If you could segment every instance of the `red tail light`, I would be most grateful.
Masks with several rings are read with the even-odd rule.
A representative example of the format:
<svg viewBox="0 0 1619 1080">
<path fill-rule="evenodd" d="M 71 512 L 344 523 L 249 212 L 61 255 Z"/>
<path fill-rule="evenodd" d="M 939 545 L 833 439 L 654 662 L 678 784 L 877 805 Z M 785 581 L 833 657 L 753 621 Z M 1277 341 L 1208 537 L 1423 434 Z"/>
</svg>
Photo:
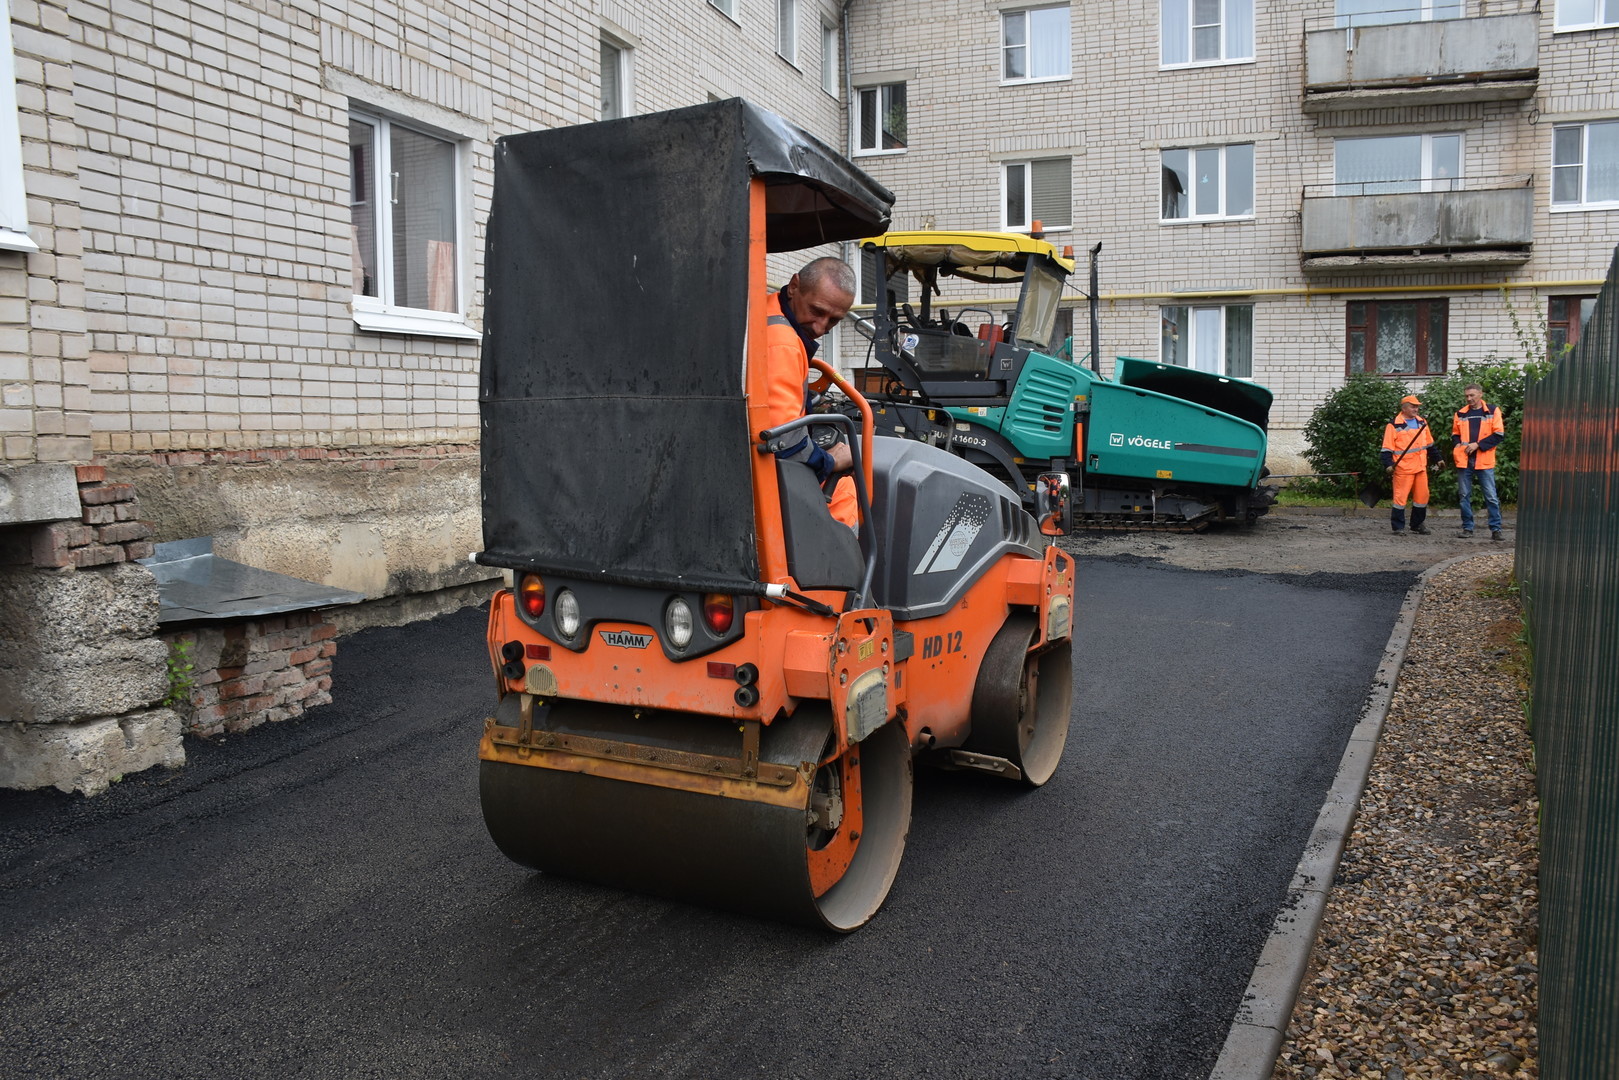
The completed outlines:
<svg viewBox="0 0 1619 1080">
<path fill-rule="evenodd" d="M 529 574 L 523 576 L 519 584 L 518 601 L 524 613 L 531 619 L 537 618 L 544 612 L 546 600 L 545 588 L 541 579 L 537 575 Z"/>
<path fill-rule="evenodd" d="M 734 620 L 734 599 L 730 595 L 713 593 L 704 595 L 702 607 L 705 622 L 711 631 L 717 634 L 727 633 L 732 627 Z"/>
</svg>

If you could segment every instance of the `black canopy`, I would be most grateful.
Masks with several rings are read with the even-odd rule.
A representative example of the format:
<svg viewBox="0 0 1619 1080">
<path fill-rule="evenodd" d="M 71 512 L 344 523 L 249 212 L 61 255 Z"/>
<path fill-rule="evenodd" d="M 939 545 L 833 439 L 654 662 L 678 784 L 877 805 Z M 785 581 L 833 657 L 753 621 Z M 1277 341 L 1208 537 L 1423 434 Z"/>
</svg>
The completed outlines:
<svg viewBox="0 0 1619 1080">
<path fill-rule="evenodd" d="M 872 235 L 886 228 L 892 195 L 815 138 L 774 114 L 735 99 L 664 113 L 501 138 L 495 147 L 495 182 L 487 241 L 485 319 L 480 385 L 484 551 L 478 558 L 486 564 L 669 587 L 742 591 L 758 580 L 743 379 L 747 327 L 749 182 L 755 174 L 766 180 L 768 248 L 776 252 Z"/>
</svg>

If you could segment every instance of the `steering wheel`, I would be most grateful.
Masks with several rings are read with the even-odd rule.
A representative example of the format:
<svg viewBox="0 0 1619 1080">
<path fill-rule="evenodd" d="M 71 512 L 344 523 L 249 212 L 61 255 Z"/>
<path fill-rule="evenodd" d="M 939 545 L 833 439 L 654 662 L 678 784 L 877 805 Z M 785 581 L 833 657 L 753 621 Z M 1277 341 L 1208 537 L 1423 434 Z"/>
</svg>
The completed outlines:
<svg viewBox="0 0 1619 1080">
<path fill-rule="evenodd" d="M 811 424 L 809 428 L 809 437 L 815 445 L 823 449 L 829 449 L 838 443 L 846 441 L 844 430 L 840 426 L 829 424 Z"/>
</svg>

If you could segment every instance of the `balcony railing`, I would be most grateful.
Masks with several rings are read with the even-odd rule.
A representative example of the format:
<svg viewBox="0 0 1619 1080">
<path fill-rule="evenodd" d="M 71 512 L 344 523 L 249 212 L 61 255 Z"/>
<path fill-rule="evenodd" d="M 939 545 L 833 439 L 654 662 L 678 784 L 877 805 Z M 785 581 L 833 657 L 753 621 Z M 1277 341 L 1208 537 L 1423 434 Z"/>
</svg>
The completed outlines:
<svg viewBox="0 0 1619 1080">
<path fill-rule="evenodd" d="M 1366 268 L 1406 266 L 1413 262 L 1448 261 L 1456 265 L 1509 265 L 1526 261 L 1533 238 L 1534 187 L 1531 174 L 1509 176 L 1436 180 L 1399 180 L 1346 184 L 1328 184 L 1307 186 L 1303 195 L 1301 252 L 1306 268 Z"/>
<path fill-rule="evenodd" d="M 1305 39 L 1305 112 L 1312 112 L 1388 105 L 1439 104 L 1532 97 L 1538 80 L 1539 12 L 1527 10 L 1518 13 L 1428 21 L 1386 22 L 1388 12 L 1307 20 Z"/>
</svg>

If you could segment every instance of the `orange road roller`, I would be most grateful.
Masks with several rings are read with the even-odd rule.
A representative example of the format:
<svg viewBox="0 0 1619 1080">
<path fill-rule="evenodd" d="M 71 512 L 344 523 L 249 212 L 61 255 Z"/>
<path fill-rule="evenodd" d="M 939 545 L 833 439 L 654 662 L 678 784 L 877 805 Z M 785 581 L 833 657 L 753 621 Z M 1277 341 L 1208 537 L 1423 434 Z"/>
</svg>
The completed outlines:
<svg viewBox="0 0 1619 1080">
<path fill-rule="evenodd" d="M 764 403 L 768 256 L 877 235 L 887 228 L 892 194 L 810 134 L 738 98 L 669 112 L 499 139 L 488 235 L 481 385 L 483 563 L 508 573 L 491 606 L 487 642 L 499 700 L 479 742 L 481 807 L 491 838 L 508 857 L 537 870 L 842 931 L 859 928 L 880 908 L 897 874 L 911 817 L 912 761 L 920 757 L 1038 787 L 1053 776 L 1070 721 L 1074 562 L 1049 542 L 1068 513 L 1065 477 L 1043 477 L 1038 518 L 990 474 L 932 445 L 873 436 L 871 414 L 857 390 L 816 360 L 862 417 L 817 413 L 771 429 Z M 766 449 L 809 425 L 821 439 L 841 426 L 851 450 L 860 514 L 857 530 L 834 521 L 813 470 Z"/>
</svg>

